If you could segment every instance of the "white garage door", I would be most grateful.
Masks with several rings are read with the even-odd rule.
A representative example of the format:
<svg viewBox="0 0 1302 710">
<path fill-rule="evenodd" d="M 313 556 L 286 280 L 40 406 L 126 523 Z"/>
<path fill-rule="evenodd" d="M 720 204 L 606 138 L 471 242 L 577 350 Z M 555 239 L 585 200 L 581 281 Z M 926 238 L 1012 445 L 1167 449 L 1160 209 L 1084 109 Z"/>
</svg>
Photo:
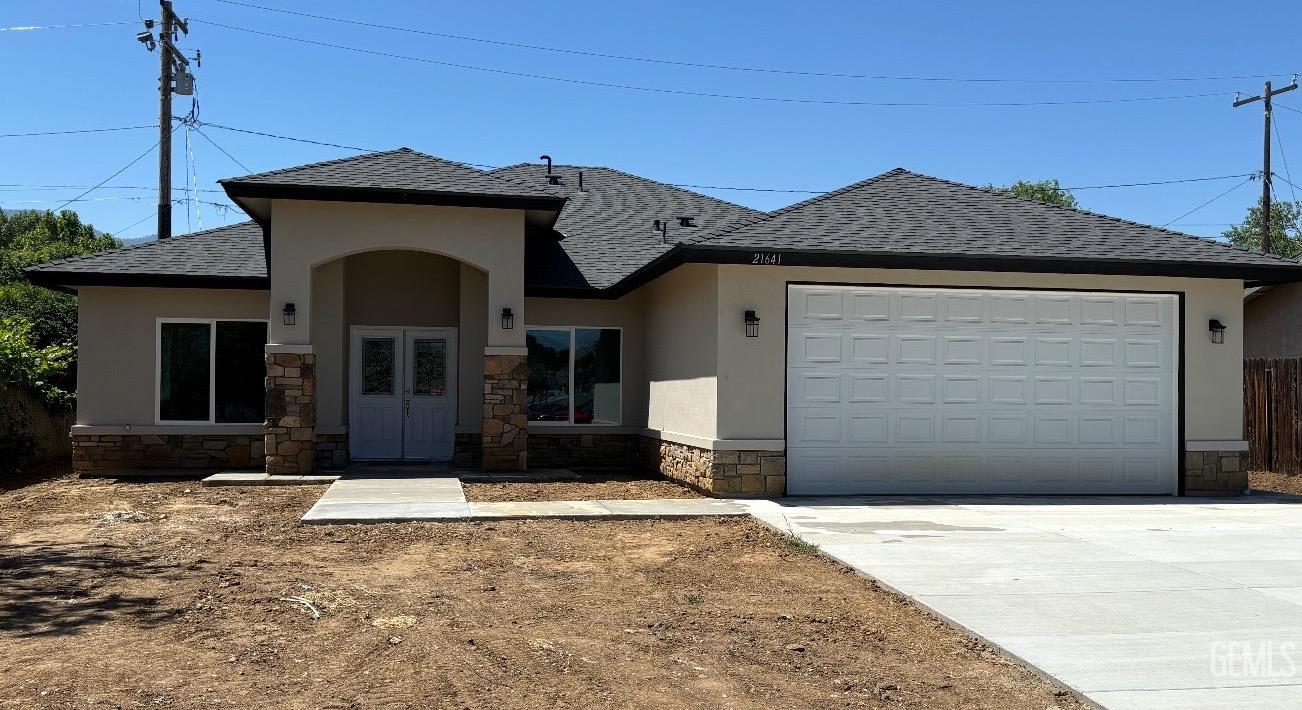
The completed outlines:
<svg viewBox="0 0 1302 710">
<path fill-rule="evenodd" d="M 790 285 L 788 296 L 787 418 L 788 494 L 1061 493 L 1174 493 L 1177 479 L 1177 297 L 1160 294 Z"/>
</svg>

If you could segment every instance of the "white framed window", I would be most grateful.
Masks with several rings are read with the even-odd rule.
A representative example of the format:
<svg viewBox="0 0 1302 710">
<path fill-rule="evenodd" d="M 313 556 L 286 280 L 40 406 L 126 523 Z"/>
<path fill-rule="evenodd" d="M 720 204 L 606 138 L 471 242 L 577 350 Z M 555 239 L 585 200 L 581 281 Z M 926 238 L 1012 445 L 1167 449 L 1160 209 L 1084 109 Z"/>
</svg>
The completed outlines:
<svg viewBox="0 0 1302 710">
<path fill-rule="evenodd" d="M 525 328 L 529 375 L 527 398 L 528 421 L 532 424 L 617 425 L 621 423 L 622 393 L 622 328 L 537 326 Z"/>
<path fill-rule="evenodd" d="M 268 321 L 255 319 L 209 319 L 159 318 L 156 323 L 155 396 L 155 418 L 157 424 L 196 424 L 261 423 L 264 418 L 265 345 L 267 341 Z"/>
</svg>

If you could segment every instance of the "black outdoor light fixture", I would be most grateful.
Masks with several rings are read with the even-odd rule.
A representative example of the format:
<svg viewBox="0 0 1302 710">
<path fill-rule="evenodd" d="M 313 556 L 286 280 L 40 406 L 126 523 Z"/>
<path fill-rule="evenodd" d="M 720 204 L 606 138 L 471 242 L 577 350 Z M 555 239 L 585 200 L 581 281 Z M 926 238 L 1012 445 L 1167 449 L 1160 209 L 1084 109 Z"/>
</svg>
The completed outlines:
<svg viewBox="0 0 1302 710">
<path fill-rule="evenodd" d="M 514 316 L 511 308 L 506 307 L 501 310 L 501 329 L 513 329 L 514 325 Z"/>
<path fill-rule="evenodd" d="M 1211 319 L 1209 322 L 1209 329 L 1211 342 L 1218 344 L 1224 343 L 1226 326 L 1217 319 Z"/>
<path fill-rule="evenodd" d="M 296 305 L 292 302 L 287 302 L 284 306 L 282 313 L 284 325 L 291 326 L 296 325 Z"/>
<path fill-rule="evenodd" d="M 757 315 L 755 310 L 746 310 L 744 314 L 745 335 L 749 338 L 759 337 L 759 323 L 760 319 Z"/>
</svg>

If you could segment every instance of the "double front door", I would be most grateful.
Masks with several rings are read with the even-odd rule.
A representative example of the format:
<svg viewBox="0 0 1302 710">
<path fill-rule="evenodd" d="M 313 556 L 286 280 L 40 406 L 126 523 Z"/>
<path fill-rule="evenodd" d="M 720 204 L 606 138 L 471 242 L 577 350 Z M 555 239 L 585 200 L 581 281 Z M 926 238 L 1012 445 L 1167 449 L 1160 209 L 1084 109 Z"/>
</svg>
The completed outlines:
<svg viewBox="0 0 1302 710">
<path fill-rule="evenodd" d="M 452 458 L 456 415 L 456 328 L 419 328 L 353 327 L 351 339 L 350 380 L 350 457 L 363 460 L 447 460 Z"/>
</svg>

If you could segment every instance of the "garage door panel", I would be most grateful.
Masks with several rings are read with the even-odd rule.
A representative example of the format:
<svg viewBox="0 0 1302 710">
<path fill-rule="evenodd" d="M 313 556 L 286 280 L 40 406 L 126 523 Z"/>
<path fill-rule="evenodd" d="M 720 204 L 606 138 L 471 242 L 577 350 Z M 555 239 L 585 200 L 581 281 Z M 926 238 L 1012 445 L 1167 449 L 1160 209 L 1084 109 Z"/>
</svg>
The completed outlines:
<svg viewBox="0 0 1302 710">
<path fill-rule="evenodd" d="M 882 334 L 856 334 L 852 333 L 848 335 L 849 341 L 849 365 L 854 366 L 863 366 L 877 364 L 888 364 L 890 360 L 891 345 L 889 336 Z"/>
<path fill-rule="evenodd" d="M 788 491 L 854 493 L 973 492 L 1166 493 L 1173 489 L 1176 463 L 1175 298 L 1166 295 L 793 286 L 788 329 Z"/>
<path fill-rule="evenodd" d="M 1096 494 L 1119 486 L 1161 489 L 1168 480 L 1161 457 L 1083 456 L 1072 450 L 1040 452 L 1028 457 L 1019 452 L 977 454 L 929 455 L 906 454 L 898 456 L 879 455 L 851 449 L 817 451 L 793 451 L 788 454 L 788 465 L 803 472 L 799 477 L 788 482 L 788 494 L 793 495 L 846 494 L 845 476 L 849 471 L 859 478 L 874 481 L 873 494 L 979 494 L 992 492 L 1015 494 Z"/>
</svg>

